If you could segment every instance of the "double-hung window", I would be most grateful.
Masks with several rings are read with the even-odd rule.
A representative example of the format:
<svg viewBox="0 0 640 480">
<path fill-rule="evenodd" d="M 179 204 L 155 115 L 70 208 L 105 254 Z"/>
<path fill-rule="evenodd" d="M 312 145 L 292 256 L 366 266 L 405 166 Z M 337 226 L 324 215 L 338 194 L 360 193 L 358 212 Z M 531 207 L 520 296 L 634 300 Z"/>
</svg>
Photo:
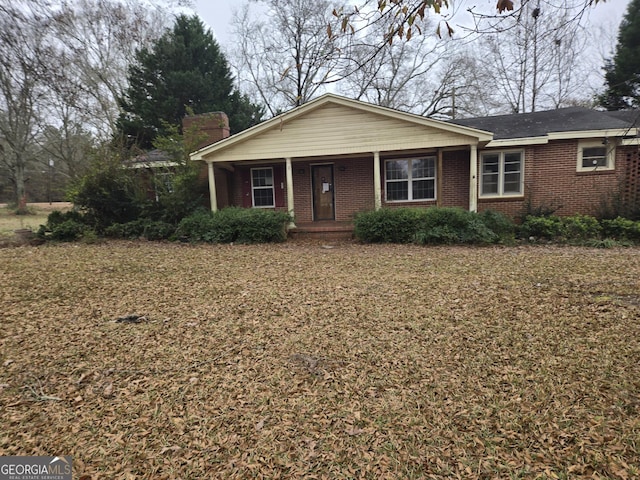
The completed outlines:
<svg viewBox="0 0 640 480">
<path fill-rule="evenodd" d="M 481 154 L 481 186 L 480 197 L 486 197 L 519 196 L 523 194 L 523 176 L 524 172 L 523 151 L 508 151 L 506 152 L 486 152 Z"/>
<path fill-rule="evenodd" d="M 386 200 L 390 202 L 401 201 L 411 201 L 434 200 L 436 196 L 436 160 L 434 156 L 409 159 L 397 159 L 385 161 L 385 180 Z"/>
<path fill-rule="evenodd" d="M 274 195 L 274 182 L 273 167 L 267 167 L 265 168 L 251 168 L 252 203 L 254 207 L 266 208 L 275 206 Z"/>
<path fill-rule="evenodd" d="M 598 141 L 581 141 L 578 147 L 578 158 L 577 171 L 592 171 L 613 170 L 615 167 L 614 163 L 615 153 L 615 147 L 610 145 L 605 141 L 600 140 Z"/>
</svg>

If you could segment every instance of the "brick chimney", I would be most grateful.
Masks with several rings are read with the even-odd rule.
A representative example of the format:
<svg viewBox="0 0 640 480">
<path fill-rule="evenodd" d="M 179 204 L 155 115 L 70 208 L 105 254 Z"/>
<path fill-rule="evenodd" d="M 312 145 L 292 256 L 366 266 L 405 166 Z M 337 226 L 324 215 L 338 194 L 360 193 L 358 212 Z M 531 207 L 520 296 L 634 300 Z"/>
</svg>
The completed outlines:
<svg viewBox="0 0 640 480">
<path fill-rule="evenodd" d="M 190 150 L 195 151 L 226 138 L 230 136 L 229 121 L 227 115 L 222 112 L 212 112 L 201 114 L 185 116 L 182 122 L 185 139 Z"/>
</svg>

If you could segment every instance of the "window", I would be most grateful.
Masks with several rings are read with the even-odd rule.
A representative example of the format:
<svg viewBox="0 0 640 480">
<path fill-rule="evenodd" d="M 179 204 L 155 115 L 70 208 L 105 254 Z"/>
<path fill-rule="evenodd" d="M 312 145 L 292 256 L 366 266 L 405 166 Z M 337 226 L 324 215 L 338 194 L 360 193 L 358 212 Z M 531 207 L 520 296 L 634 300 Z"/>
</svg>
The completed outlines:
<svg viewBox="0 0 640 480">
<path fill-rule="evenodd" d="M 251 169 L 251 181 L 253 206 L 263 208 L 275 206 L 274 197 L 274 183 L 273 168 L 269 167 L 265 168 L 255 168 Z"/>
<path fill-rule="evenodd" d="M 407 201 L 430 200 L 435 199 L 436 191 L 436 161 L 434 156 L 412 159 L 387 160 L 385 163 L 385 174 L 386 200 L 391 202 L 398 201 Z"/>
<path fill-rule="evenodd" d="M 523 151 L 511 151 L 509 152 L 497 152 L 483 153 L 481 157 L 481 196 L 518 196 L 523 194 Z"/>
<path fill-rule="evenodd" d="M 595 171 L 610 170 L 614 169 L 615 148 L 608 144 L 607 140 L 597 140 L 599 141 L 580 142 L 578 149 L 578 158 L 577 171 Z"/>
</svg>

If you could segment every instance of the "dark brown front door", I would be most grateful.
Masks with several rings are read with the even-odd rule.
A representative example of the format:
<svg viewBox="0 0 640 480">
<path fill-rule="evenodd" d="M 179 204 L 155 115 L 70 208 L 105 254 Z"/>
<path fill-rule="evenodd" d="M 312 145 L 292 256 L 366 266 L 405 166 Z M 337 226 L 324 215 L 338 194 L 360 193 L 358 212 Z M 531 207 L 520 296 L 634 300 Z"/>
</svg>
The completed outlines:
<svg viewBox="0 0 640 480">
<path fill-rule="evenodd" d="M 313 217 L 315 221 L 330 220 L 335 220 L 334 195 L 333 172 L 333 165 L 316 165 L 312 167 L 313 208 Z"/>
</svg>

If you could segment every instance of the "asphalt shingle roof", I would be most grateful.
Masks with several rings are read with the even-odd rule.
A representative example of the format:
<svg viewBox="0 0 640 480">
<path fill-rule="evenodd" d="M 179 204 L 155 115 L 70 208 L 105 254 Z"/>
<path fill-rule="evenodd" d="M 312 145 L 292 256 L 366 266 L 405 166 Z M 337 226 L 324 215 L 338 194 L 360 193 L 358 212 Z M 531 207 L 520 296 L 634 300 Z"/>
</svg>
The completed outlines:
<svg viewBox="0 0 640 480">
<path fill-rule="evenodd" d="M 494 133 L 494 140 L 544 136 L 551 132 L 583 131 L 592 130 L 623 129 L 640 125 L 640 110 L 619 111 L 615 112 L 599 111 L 581 107 L 570 107 L 554 110 L 520 114 L 515 114 L 452 120 L 452 123 L 487 131 Z"/>
</svg>

